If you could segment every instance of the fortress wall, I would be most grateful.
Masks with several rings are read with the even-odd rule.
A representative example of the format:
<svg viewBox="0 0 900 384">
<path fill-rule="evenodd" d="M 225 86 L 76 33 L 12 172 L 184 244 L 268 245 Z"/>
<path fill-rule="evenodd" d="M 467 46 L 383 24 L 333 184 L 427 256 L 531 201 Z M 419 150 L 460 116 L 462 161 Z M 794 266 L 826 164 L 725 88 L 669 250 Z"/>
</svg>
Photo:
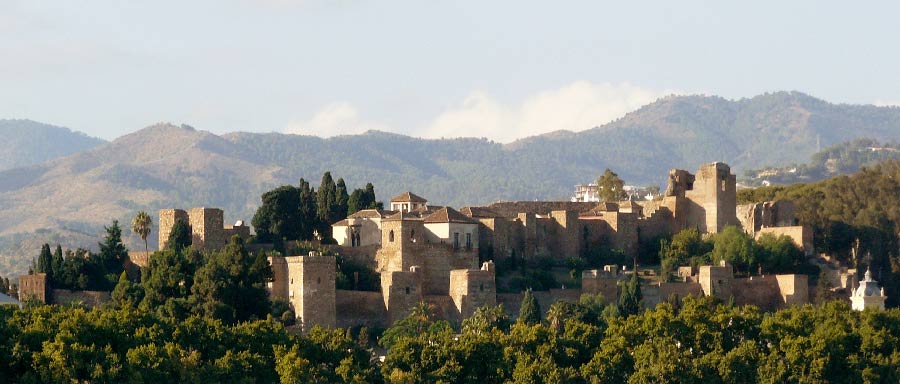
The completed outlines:
<svg viewBox="0 0 900 384">
<path fill-rule="evenodd" d="M 337 319 L 336 323 L 337 327 L 344 328 L 356 326 L 365 326 L 371 328 L 385 328 L 389 326 L 387 322 L 388 317 L 382 292 L 353 291 L 347 290 L 336 290 L 336 306 Z"/>
<path fill-rule="evenodd" d="M 416 247 L 417 258 L 423 262 L 422 266 L 424 270 L 423 283 L 424 294 L 431 295 L 449 295 L 450 274 L 452 270 L 461 269 L 478 269 L 478 253 L 477 248 L 466 252 L 463 247 L 455 252 L 450 245 L 431 244 L 427 244 L 421 247 Z"/>
<path fill-rule="evenodd" d="M 103 291 L 76 291 L 56 289 L 52 290 L 53 304 L 64 305 L 79 302 L 89 307 L 96 307 L 111 301 L 111 293 Z"/>
<path fill-rule="evenodd" d="M 336 313 L 335 309 L 336 297 L 335 277 L 336 273 L 336 259 L 332 256 L 293 256 L 284 258 L 287 264 L 288 272 L 288 296 L 297 316 L 301 321 L 303 332 L 308 331 L 313 325 L 320 325 L 324 327 L 334 327 L 336 323 Z"/>
<path fill-rule="evenodd" d="M 776 275 L 779 290 L 785 305 L 801 305 L 809 303 L 809 289 L 808 276 L 802 275 L 791 274 L 789 275 Z"/>
<path fill-rule="evenodd" d="M 224 225 L 224 215 L 222 209 L 212 208 L 195 208 L 190 210 L 188 214 L 192 232 L 192 247 L 203 250 L 214 250 L 223 248 L 226 244 Z"/>
<path fill-rule="evenodd" d="M 425 297 L 422 290 L 420 272 L 387 271 L 381 273 L 381 278 L 382 294 L 388 316 L 388 321 L 391 322 L 404 318 L 408 315 L 410 309 Z"/>
<path fill-rule="evenodd" d="M 441 295 L 428 295 L 423 298 L 423 301 L 429 305 L 432 311 L 432 315 L 436 318 L 446 320 L 452 323 L 459 324 L 463 319 L 453 301 L 449 296 Z"/>
<path fill-rule="evenodd" d="M 695 282 L 671 282 L 667 283 L 658 283 L 660 300 L 665 301 L 676 294 L 678 298 L 682 299 L 688 296 L 693 296 L 698 297 L 703 296 L 703 291 L 701 285 Z"/>
<path fill-rule="evenodd" d="M 769 233 L 777 237 L 784 235 L 790 237 L 796 245 L 808 255 L 810 255 L 814 250 L 813 235 L 812 228 L 805 226 L 791 226 L 787 227 L 762 227 L 756 234 L 757 240 L 762 234 Z"/>
<path fill-rule="evenodd" d="M 552 289 L 548 291 L 533 291 L 532 293 L 537 300 L 542 317 L 544 317 L 550 305 L 560 300 L 575 303 L 579 301 L 582 293 L 580 289 Z M 505 312 L 514 319 L 518 316 L 524 292 L 520 293 L 497 294 L 497 304 L 502 304 Z"/>
<path fill-rule="evenodd" d="M 469 317 L 474 313 L 477 308 L 485 306 L 495 306 L 497 302 L 495 277 L 493 271 L 479 270 L 452 270 L 450 276 L 449 295 L 461 320 Z"/>
<path fill-rule="evenodd" d="M 595 270 L 588 270 L 582 272 L 582 293 L 595 295 L 600 294 L 602 295 L 606 302 L 616 302 L 618 298 L 618 280 L 612 276 L 602 276 L 605 274 L 601 271 Z"/>
<path fill-rule="evenodd" d="M 749 278 L 735 279 L 733 282 L 733 291 L 735 305 L 755 305 L 765 310 L 774 310 L 783 306 L 783 300 L 778 285 L 777 277 L 771 274 L 766 276 L 754 276 Z"/>
</svg>

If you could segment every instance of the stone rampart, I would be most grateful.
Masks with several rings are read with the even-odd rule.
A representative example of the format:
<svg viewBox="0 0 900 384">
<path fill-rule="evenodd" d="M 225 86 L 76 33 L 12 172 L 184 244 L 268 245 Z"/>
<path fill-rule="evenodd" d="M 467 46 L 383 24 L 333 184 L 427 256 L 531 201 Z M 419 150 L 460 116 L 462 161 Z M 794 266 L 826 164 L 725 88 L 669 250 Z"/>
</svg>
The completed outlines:
<svg viewBox="0 0 900 384">
<path fill-rule="evenodd" d="M 96 307 L 111 301 L 111 293 L 103 291 L 76 291 L 57 289 L 52 289 L 53 304 L 64 305 L 76 303 L 80 303 L 88 307 Z"/>
<path fill-rule="evenodd" d="M 337 327 L 344 328 L 358 326 L 365 326 L 371 328 L 387 328 L 390 324 L 386 323 L 388 318 L 384 300 L 381 292 L 354 291 L 346 290 L 336 290 L 336 297 Z"/>
</svg>

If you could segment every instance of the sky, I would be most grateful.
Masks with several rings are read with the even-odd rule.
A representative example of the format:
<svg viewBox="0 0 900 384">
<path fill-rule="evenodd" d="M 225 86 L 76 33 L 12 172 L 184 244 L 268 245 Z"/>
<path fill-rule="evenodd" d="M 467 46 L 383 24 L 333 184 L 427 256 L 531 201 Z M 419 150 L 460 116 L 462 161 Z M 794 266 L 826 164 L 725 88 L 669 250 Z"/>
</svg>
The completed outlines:
<svg viewBox="0 0 900 384">
<path fill-rule="evenodd" d="M 561 129 L 579 131 L 602 125 L 663 96 L 673 94 L 705 94 L 737 99 L 783 90 L 796 90 L 836 103 L 900 105 L 899 2 L 793 1 L 722 2 L 718 1 L 361 1 L 347 0 L 79 1 L 0 0 L 0 118 L 22 118 L 63 126 L 109 140 L 158 122 L 185 124 L 216 133 L 240 131 L 294 133 L 330 136 L 380 130 L 427 138 L 474 136 L 504 142 Z"/>
</svg>

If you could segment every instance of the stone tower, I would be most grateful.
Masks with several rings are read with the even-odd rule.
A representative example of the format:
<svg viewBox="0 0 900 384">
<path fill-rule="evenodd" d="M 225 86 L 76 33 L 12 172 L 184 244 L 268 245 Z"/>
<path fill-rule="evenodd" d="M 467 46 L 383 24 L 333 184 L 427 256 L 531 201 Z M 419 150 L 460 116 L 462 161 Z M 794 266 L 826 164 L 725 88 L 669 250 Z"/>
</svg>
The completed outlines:
<svg viewBox="0 0 900 384">
<path fill-rule="evenodd" d="M 719 233 L 728 225 L 741 225 L 736 215 L 736 176 L 730 172 L 730 168 L 726 163 L 716 162 L 702 165 L 695 177 L 692 188 L 685 191 L 685 197 L 692 203 L 688 226 L 697 227 L 703 233 Z"/>
<path fill-rule="evenodd" d="M 304 333 L 308 331 L 315 325 L 332 328 L 336 326 L 336 258 L 332 256 L 322 256 L 311 251 L 307 256 L 276 257 L 271 259 L 272 267 L 275 279 L 270 289 L 271 296 L 289 300 Z"/>
<path fill-rule="evenodd" d="M 159 217 L 158 226 L 159 224 L 158 239 L 159 249 L 163 249 L 166 248 L 170 234 L 176 220 L 181 220 L 189 224 L 190 220 L 186 211 L 179 209 L 164 209 L 159 211 Z"/>
<path fill-rule="evenodd" d="M 224 230 L 224 214 L 222 210 L 217 208 L 195 208 L 190 210 L 189 216 L 192 233 L 192 245 L 195 250 L 217 250 L 225 247 L 226 241 Z"/>
</svg>

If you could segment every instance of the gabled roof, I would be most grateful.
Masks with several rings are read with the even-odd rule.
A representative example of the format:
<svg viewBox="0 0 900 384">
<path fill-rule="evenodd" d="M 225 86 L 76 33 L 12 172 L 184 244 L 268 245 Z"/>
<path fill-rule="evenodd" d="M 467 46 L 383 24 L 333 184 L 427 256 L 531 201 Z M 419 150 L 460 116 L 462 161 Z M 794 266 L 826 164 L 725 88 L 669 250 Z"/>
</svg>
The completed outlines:
<svg viewBox="0 0 900 384">
<path fill-rule="evenodd" d="M 390 202 L 408 202 L 423 203 L 427 203 L 427 200 L 421 197 L 410 192 L 405 192 L 391 199 Z"/>
<path fill-rule="evenodd" d="M 425 223 L 458 223 L 477 224 L 477 222 L 450 207 L 444 207 L 425 217 Z"/>
<path fill-rule="evenodd" d="M 460 213 L 473 218 L 495 218 L 502 217 L 500 214 L 486 207 L 467 207 L 460 208 Z"/>
<path fill-rule="evenodd" d="M 347 219 L 345 219 L 332 224 L 332 227 L 337 227 L 341 226 L 343 227 L 350 226 L 349 220 Z"/>
</svg>

